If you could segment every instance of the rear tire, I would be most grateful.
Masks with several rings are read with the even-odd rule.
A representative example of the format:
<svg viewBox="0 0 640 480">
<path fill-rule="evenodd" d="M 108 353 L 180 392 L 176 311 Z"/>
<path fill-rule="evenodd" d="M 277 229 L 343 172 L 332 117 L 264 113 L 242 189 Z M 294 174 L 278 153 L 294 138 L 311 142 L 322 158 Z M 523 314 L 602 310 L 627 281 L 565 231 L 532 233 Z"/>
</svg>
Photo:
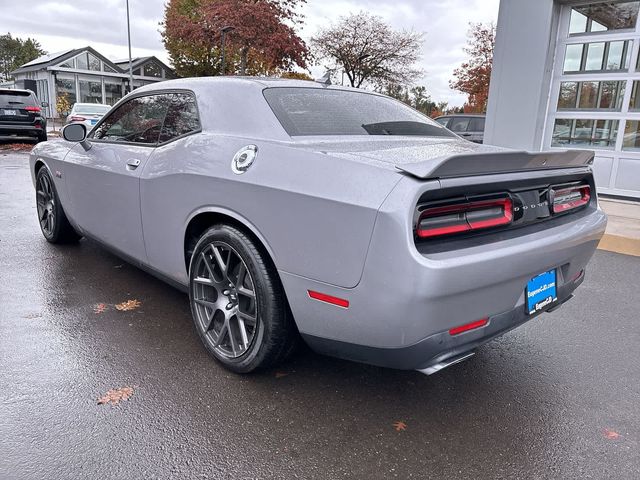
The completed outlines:
<svg viewBox="0 0 640 480">
<path fill-rule="evenodd" d="M 204 232 L 196 245 L 190 263 L 190 278 L 189 295 L 194 326 L 207 351 L 226 368 L 237 373 L 246 373 L 275 366 L 282 362 L 293 350 L 299 338 L 277 273 L 269 258 L 245 232 L 226 224 L 218 224 Z"/>
<path fill-rule="evenodd" d="M 36 202 L 38 218 L 41 230 L 43 235 L 48 242 L 56 244 L 71 243 L 77 242 L 81 237 L 69 223 L 63 209 L 52 178 L 47 169 L 43 166 L 38 172 L 36 176 Z"/>
<path fill-rule="evenodd" d="M 48 137 L 46 132 L 41 134 L 40 133 L 37 137 L 37 139 L 36 143 L 44 142 L 47 141 Z"/>
</svg>

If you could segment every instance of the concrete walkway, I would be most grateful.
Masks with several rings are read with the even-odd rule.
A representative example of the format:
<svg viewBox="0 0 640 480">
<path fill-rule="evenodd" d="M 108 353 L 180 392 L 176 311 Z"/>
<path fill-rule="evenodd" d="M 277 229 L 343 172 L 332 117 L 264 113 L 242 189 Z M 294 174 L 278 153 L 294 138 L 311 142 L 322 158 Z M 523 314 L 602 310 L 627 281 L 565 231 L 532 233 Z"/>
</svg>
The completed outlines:
<svg viewBox="0 0 640 480">
<path fill-rule="evenodd" d="M 599 203 L 601 207 L 607 214 L 609 218 L 606 233 L 599 245 L 599 249 L 631 255 L 640 256 L 640 202 L 599 198 Z"/>
</svg>

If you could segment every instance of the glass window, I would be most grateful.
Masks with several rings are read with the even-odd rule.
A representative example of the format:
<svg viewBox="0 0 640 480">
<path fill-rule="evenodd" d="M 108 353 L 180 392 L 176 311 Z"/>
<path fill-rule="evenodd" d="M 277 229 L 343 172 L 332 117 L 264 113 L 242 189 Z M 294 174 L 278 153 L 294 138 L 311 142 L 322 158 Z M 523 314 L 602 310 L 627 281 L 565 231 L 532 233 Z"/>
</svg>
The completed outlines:
<svg viewBox="0 0 640 480">
<path fill-rule="evenodd" d="M 557 106 L 558 110 L 571 109 L 575 109 L 577 105 L 578 92 L 579 82 L 562 82 L 560 86 L 560 92 Z"/>
<path fill-rule="evenodd" d="M 633 150 L 637 151 L 640 150 L 640 121 L 627 121 L 626 124 L 623 143 L 623 150 Z"/>
<path fill-rule="evenodd" d="M 63 96 L 65 96 L 71 107 L 77 100 L 75 78 L 73 75 L 62 75 L 58 74 L 56 78 L 55 84 L 56 88 L 56 98 Z"/>
<path fill-rule="evenodd" d="M 162 78 L 162 69 L 159 65 L 154 62 L 152 62 L 145 65 L 144 66 L 144 76 L 154 77 L 158 78 Z"/>
<path fill-rule="evenodd" d="M 134 70 L 132 72 L 133 75 L 141 75 L 141 71 L 139 68 Z M 128 70 L 128 67 L 127 68 Z"/>
<path fill-rule="evenodd" d="M 105 86 L 105 103 L 112 106 L 123 97 L 123 87 L 121 82 L 108 80 L 105 78 L 104 82 Z"/>
<path fill-rule="evenodd" d="M 623 1 L 621 2 L 599 2 L 586 5 L 574 7 L 571 12 L 569 33 L 573 34 L 635 28 L 640 8 L 640 1 Z"/>
<path fill-rule="evenodd" d="M 571 45 L 567 45 L 566 50 L 564 66 L 564 72 L 573 72 L 581 70 L 582 56 L 584 45 L 582 44 L 573 44 Z"/>
<path fill-rule="evenodd" d="M 110 67 L 107 63 L 103 63 L 103 68 L 105 72 L 117 73 L 117 72 L 114 68 Z"/>
<path fill-rule="evenodd" d="M 630 102 L 629 110 L 636 111 L 640 111 L 640 81 L 634 81 L 633 84 Z"/>
<path fill-rule="evenodd" d="M 575 119 L 556 119 L 554 126 L 552 141 L 552 146 L 558 146 L 575 145 L 608 148 L 614 148 L 618 131 L 619 121 L 615 120 Z"/>
<path fill-rule="evenodd" d="M 590 71 L 595 70 L 602 70 L 603 65 L 603 61 L 605 49 L 605 42 L 600 42 L 598 43 L 591 43 L 586 45 L 587 48 L 586 63 L 584 70 Z"/>
<path fill-rule="evenodd" d="M 60 65 L 59 66 L 59 67 L 64 68 L 68 68 L 73 69 L 74 67 L 74 60 L 72 59 Z"/>
<path fill-rule="evenodd" d="M 457 133 L 464 132 L 468 132 L 469 126 L 471 119 L 470 117 L 454 117 L 451 121 L 449 128 L 452 131 Z"/>
<path fill-rule="evenodd" d="M 622 81 L 606 81 L 602 82 L 561 82 L 558 103 L 558 110 L 572 110 L 579 109 L 620 111 L 622 106 L 626 82 Z"/>
<path fill-rule="evenodd" d="M 617 70 L 626 70 L 628 61 L 627 59 L 630 49 L 630 41 L 617 41 L 615 42 L 599 42 L 583 44 L 573 44 L 567 45 L 565 54 L 564 67 L 564 73 L 580 72 L 587 71 L 591 72 Z"/>
<path fill-rule="evenodd" d="M 450 118 L 448 117 L 442 117 L 434 120 L 441 125 L 445 126 L 446 128 L 448 121 L 449 123 Z"/>
<path fill-rule="evenodd" d="M 476 117 L 471 119 L 468 129 L 468 131 L 475 132 L 484 132 L 485 126 L 485 118 L 483 117 Z"/>
<path fill-rule="evenodd" d="M 76 68 L 79 69 L 84 70 L 88 70 L 88 60 L 87 53 L 83 53 L 75 57 L 76 64 Z"/>
<path fill-rule="evenodd" d="M 175 94 L 167 95 L 169 99 L 169 106 L 162 130 L 160 136 L 159 142 L 162 143 L 192 132 L 200 130 L 200 123 L 195 99 L 193 95 L 189 93 L 179 93 Z"/>
<path fill-rule="evenodd" d="M 451 133 L 436 122 L 400 102 L 387 97 L 361 92 L 299 87 L 274 87 L 264 90 L 264 96 L 283 127 L 290 136 L 311 135 L 399 135 L 451 137 Z"/>
<path fill-rule="evenodd" d="M 94 81 L 82 79 L 79 79 L 78 83 L 79 91 L 79 103 L 102 103 L 102 85 L 100 81 Z"/>
<path fill-rule="evenodd" d="M 150 95 L 131 99 L 113 111 L 97 129 L 93 130 L 90 136 L 97 139 L 145 144 L 157 144 L 168 106 L 167 95 Z"/>
<path fill-rule="evenodd" d="M 88 56 L 88 69 L 92 71 L 100 71 L 101 69 L 100 64 L 100 60 L 95 56 L 89 53 Z"/>
</svg>

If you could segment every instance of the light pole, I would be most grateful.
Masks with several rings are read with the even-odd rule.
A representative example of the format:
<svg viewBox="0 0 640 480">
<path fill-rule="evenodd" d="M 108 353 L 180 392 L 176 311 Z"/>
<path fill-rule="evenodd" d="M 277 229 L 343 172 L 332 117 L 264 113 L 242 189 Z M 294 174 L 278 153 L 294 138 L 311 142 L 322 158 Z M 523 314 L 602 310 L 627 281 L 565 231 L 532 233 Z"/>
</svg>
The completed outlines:
<svg viewBox="0 0 640 480">
<path fill-rule="evenodd" d="M 221 73 L 223 77 L 225 74 L 225 34 L 235 30 L 235 27 L 231 26 L 225 26 L 220 29 L 221 35 Z"/>
<path fill-rule="evenodd" d="M 129 13 L 129 0 L 126 0 L 127 25 L 128 42 L 129 64 L 129 78 L 130 86 L 129 91 L 131 92 L 133 89 L 132 60 L 131 47 L 130 22 Z"/>
</svg>

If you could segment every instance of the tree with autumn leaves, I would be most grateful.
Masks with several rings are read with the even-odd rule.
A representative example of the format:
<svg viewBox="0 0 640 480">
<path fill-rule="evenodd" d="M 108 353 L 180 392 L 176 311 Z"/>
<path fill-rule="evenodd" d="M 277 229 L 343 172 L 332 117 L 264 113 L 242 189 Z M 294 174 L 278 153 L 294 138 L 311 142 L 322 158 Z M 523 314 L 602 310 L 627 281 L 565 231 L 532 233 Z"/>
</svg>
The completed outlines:
<svg viewBox="0 0 640 480">
<path fill-rule="evenodd" d="M 468 95 L 468 99 L 464 107 L 465 113 L 484 113 L 487 106 L 495 40 L 495 28 L 493 24 L 485 25 L 481 23 L 471 23 L 468 35 L 468 43 L 464 51 L 470 56 L 469 60 L 462 64 L 459 68 L 455 69 L 453 74 L 455 78 L 450 83 L 450 87 Z"/>
<path fill-rule="evenodd" d="M 271 75 L 292 70 L 297 67 L 306 69 L 310 54 L 306 44 L 296 33 L 294 27 L 303 21 L 297 8 L 307 0 L 169 0 L 165 9 L 162 34 L 164 44 L 177 74 L 184 77 L 195 76 L 218 75 L 222 74 L 221 49 L 221 32 L 223 27 L 231 26 L 234 30 L 226 34 L 225 47 L 225 73 L 248 75 Z"/>
</svg>

